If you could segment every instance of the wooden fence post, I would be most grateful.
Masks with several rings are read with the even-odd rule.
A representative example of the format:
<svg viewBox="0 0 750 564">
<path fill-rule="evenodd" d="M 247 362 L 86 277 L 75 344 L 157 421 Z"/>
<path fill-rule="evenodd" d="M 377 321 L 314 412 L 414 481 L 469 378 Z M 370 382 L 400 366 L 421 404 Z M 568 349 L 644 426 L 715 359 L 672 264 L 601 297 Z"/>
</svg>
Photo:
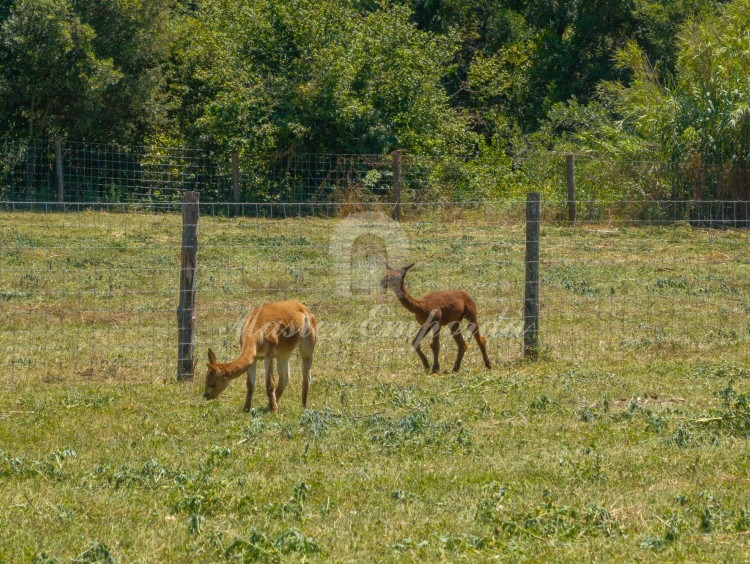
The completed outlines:
<svg viewBox="0 0 750 564">
<path fill-rule="evenodd" d="M 64 189 L 63 168 L 62 153 L 60 137 L 57 134 L 54 138 L 54 146 L 56 166 L 57 190 L 57 200 L 60 204 L 64 202 Z"/>
<path fill-rule="evenodd" d="M 539 350 L 538 338 L 539 286 L 540 229 L 541 216 L 540 193 L 535 192 L 527 194 L 526 209 L 526 239 L 525 272 L 524 326 L 524 340 L 523 349 L 525 358 L 537 359 Z"/>
<path fill-rule="evenodd" d="M 178 380 L 192 380 L 194 373 L 194 342 L 196 281 L 195 277 L 198 242 L 197 234 L 199 215 L 199 192 L 195 191 L 184 192 L 183 199 L 182 214 L 183 224 L 180 281 L 180 292 L 179 305 L 177 310 L 178 326 Z"/>
<path fill-rule="evenodd" d="M 575 225 L 576 221 L 576 202 L 575 179 L 575 175 L 574 154 L 566 154 L 566 170 L 567 190 L 568 206 L 569 220 L 572 225 Z"/>
<path fill-rule="evenodd" d="M 239 159 L 238 150 L 233 150 L 231 156 L 233 193 L 234 207 L 234 215 L 236 216 L 240 215 L 240 180 Z"/>
<path fill-rule="evenodd" d="M 401 216 L 401 187 L 402 150 L 395 150 L 392 154 L 393 182 L 393 196 L 394 200 L 393 217 L 394 220 L 400 222 Z"/>
</svg>

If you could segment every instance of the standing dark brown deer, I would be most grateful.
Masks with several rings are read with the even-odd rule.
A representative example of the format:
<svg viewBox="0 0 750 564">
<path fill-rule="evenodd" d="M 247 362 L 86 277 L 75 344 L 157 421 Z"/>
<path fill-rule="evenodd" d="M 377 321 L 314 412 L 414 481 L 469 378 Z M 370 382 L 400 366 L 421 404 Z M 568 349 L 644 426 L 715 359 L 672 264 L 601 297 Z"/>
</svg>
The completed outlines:
<svg viewBox="0 0 750 564">
<path fill-rule="evenodd" d="M 465 318 L 468 322 L 468 329 L 474 337 L 481 351 L 485 366 L 489 369 L 491 365 L 486 350 L 486 340 L 480 333 L 478 324 L 476 304 L 466 292 L 461 290 L 449 290 L 430 293 L 420 297 L 413 297 L 408 291 L 404 282 L 406 272 L 414 266 L 414 263 L 400 269 L 394 268 L 386 264 L 387 272 L 381 283 L 382 287 L 391 289 L 405 308 L 414 314 L 421 327 L 411 345 L 419 356 L 426 370 L 430 369 L 428 360 L 420 347 L 422 339 L 430 332 L 432 333 L 432 345 L 433 358 L 432 373 L 439 372 L 439 334 L 442 327 L 448 326 L 458 346 L 458 354 L 453 369 L 454 373 L 459 370 L 467 345 L 461 331 L 461 321 Z"/>
</svg>

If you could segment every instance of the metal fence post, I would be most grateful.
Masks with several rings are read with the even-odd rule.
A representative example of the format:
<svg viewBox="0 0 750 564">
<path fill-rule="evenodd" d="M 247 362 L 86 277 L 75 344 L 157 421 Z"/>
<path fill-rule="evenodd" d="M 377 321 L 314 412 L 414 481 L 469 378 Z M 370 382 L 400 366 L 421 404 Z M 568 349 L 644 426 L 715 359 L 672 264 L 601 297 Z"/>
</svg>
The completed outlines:
<svg viewBox="0 0 750 564">
<path fill-rule="evenodd" d="M 575 171 L 574 156 L 572 153 L 566 155 L 566 169 L 567 191 L 569 222 L 575 226 L 577 213 L 576 206 Z"/>
<path fill-rule="evenodd" d="M 394 202 L 393 215 L 393 219 L 400 222 L 401 216 L 401 187 L 402 151 L 400 150 L 396 150 L 392 152 L 393 184 L 393 196 Z"/>
<path fill-rule="evenodd" d="M 539 320 L 538 316 L 539 310 L 539 268 L 540 246 L 540 224 L 541 218 L 540 193 L 535 192 L 527 194 L 526 207 L 526 239 L 525 272 L 524 326 L 524 338 L 523 349 L 525 358 L 537 359 L 539 350 L 538 336 Z"/>
<path fill-rule="evenodd" d="M 178 326 L 178 380 L 192 380 L 194 375 L 194 342 L 196 281 L 195 277 L 198 242 L 197 236 L 199 213 L 199 192 L 195 191 L 184 192 L 182 210 L 183 228 L 182 239 L 179 306 L 177 310 Z"/>
</svg>

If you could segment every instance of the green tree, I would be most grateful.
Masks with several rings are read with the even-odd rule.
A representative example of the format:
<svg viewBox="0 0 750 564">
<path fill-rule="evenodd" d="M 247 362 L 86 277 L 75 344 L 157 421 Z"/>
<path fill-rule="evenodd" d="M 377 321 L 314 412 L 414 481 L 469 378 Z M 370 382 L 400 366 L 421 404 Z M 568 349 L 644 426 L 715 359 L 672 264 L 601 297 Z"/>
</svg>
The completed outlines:
<svg viewBox="0 0 750 564">
<path fill-rule="evenodd" d="M 104 94 L 108 86 L 117 82 L 119 75 L 110 60 L 97 57 L 92 44 L 95 33 L 91 27 L 83 23 L 75 13 L 71 2 L 64 0 L 20 0 L 2 27 L 2 76 L 0 101 L 3 120 L 14 130 L 26 129 L 29 136 L 64 131 L 76 131 L 79 120 L 105 103 Z"/>
<path fill-rule="evenodd" d="M 175 55 L 177 63 L 170 83 L 176 108 L 173 115 L 182 135 L 191 142 L 269 149 L 345 153 L 383 153 L 397 148 L 434 153 L 470 150 L 473 142 L 465 117 L 452 110 L 442 80 L 454 51 L 452 39 L 419 31 L 409 20 L 410 12 L 402 7 L 384 7 L 375 11 L 363 10 L 354 2 L 299 0 L 245 0 L 238 2 L 203 0 L 194 15 L 186 19 Z"/>
<path fill-rule="evenodd" d="M 643 49 L 633 41 L 617 53 L 617 65 L 633 75 L 629 85 L 606 81 L 602 86 L 603 98 L 613 107 L 621 119 L 614 123 L 620 138 L 627 141 L 627 146 L 646 149 L 678 167 L 685 180 L 676 182 L 673 196 L 710 197 L 748 199 L 747 171 L 750 153 L 750 84 L 746 78 L 750 64 L 750 0 L 735 0 L 713 14 L 686 22 L 679 32 L 674 76 L 664 79 L 649 61 Z"/>
<path fill-rule="evenodd" d="M 676 37 L 679 27 L 685 20 L 708 12 L 720 2 L 716 0 L 637 0 L 597 1 L 565 0 L 498 1 L 478 0 L 401 0 L 413 10 L 413 19 L 421 29 L 440 34 L 451 32 L 458 33 L 460 46 L 456 53 L 453 69 L 446 81 L 454 108 L 467 108 L 475 115 L 475 127 L 488 138 L 505 135 L 509 124 L 517 123 L 527 134 L 539 128 L 555 105 L 573 100 L 584 104 L 594 99 L 599 82 L 603 80 L 628 80 L 628 72 L 615 65 L 615 53 L 629 40 L 634 40 L 642 47 L 652 63 L 663 72 L 673 72 L 676 59 Z"/>
<path fill-rule="evenodd" d="M 725 0 L 634 0 L 632 11 L 636 23 L 630 38 L 636 41 L 644 51 L 652 65 L 663 77 L 674 72 L 676 62 L 678 45 L 677 38 L 681 26 L 689 19 L 700 19 L 711 14 Z"/>
<path fill-rule="evenodd" d="M 173 0 L 75 0 L 74 5 L 83 22 L 96 31 L 92 44 L 97 57 L 111 61 L 119 76 L 116 83 L 108 85 L 106 92 L 106 106 L 96 106 L 103 111 L 92 114 L 85 125 L 88 136 L 94 135 L 96 131 L 103 131 L 107 139 L 141 143 L 147 133 L 163 125 L 166 118 L 167 104 L 165 78 L 175 34 L 174 29 L 178 12 L 177 6 Z"/>
<path fill-rule="evenodd" d="M 170 10 L 166 0 L 153 2 L 104 0 L 19 0 L 7 8 L 0 32 L 0 121 L 8 132 L 33 136 L 64 132 L 71 137 L 102 140 L 140 141 L 143 132 L 153 125 L 160 111 L 159 93 L 163 85 L 163 67 L 168 55 Z"/>
</svg>

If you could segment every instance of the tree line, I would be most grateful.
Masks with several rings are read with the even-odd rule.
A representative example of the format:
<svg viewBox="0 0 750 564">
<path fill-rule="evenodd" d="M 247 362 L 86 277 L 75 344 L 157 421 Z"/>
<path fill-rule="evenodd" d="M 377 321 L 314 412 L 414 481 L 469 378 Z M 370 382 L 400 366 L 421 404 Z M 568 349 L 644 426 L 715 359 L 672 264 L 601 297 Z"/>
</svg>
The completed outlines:
<svg viewBox="0 0 750 564">
<path fill-rule="evenodd" d="M 199 146 L 220 155 L 239 150 L 250 161 L 261 154 L 298 152 L 383 154 L 397 149 L 416 154 L 470 158 L 493 167 L 505 180 L 479 189 L 501 195 L 519 182 L 517 162 L 541 151 L 596 153 L 618 162 L 657 161 L 679 166 L 685 176 L 715 173 L 722 178 L 711 197 L 748 198 L 747 164 L 750 153 L 750 0 L 342 0 L 0 0 L 0 130 L 5 137 L 64 137 L 77 140 L 167 146 Z M 618 188 L 650 196 L 674 195 L 674 184 Z"/>
</svg>

